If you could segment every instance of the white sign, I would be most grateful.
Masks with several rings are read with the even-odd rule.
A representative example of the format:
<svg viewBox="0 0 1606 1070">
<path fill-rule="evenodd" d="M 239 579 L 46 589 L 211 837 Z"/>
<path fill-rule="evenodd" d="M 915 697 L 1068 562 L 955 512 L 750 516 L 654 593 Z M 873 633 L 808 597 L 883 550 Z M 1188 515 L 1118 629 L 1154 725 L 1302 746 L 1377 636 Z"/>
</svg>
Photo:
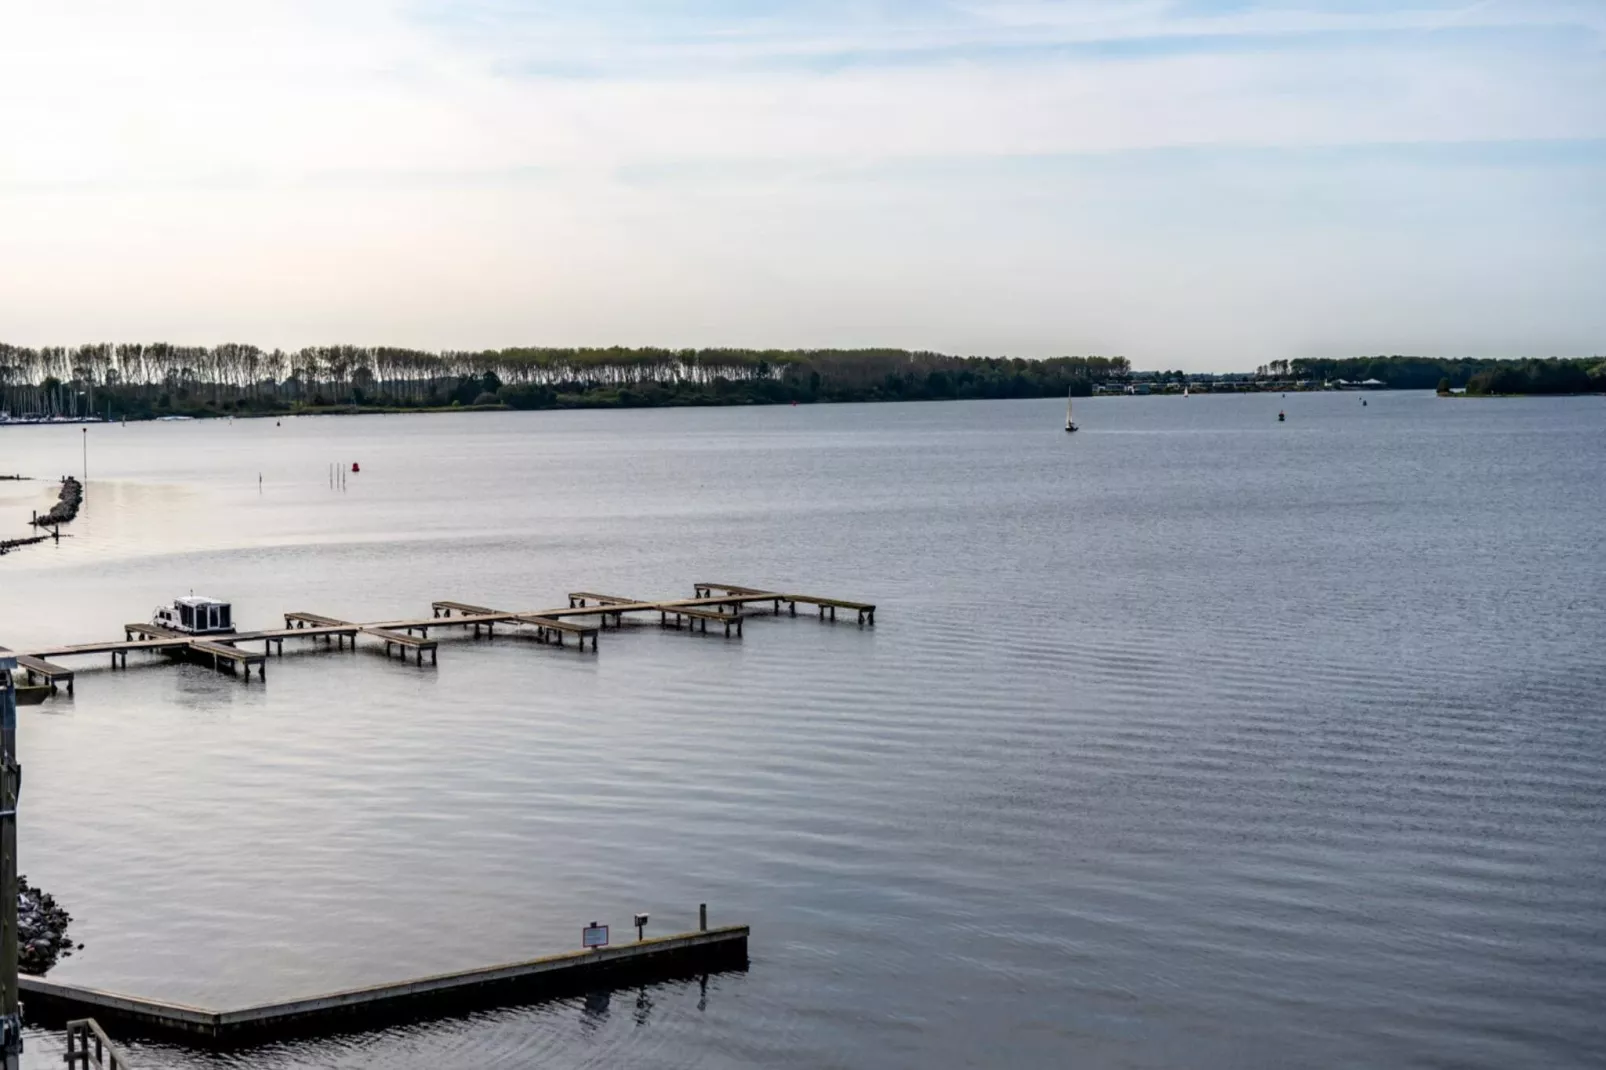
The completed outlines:
<svg viewBox="0 0 1606 1070">
<path fill-rule="evenodd" d="M 609 942 L 609 927 L 605 925 L 593 925 L 584 928 L 582 932 L 582 946 L 586 948 L 598 948 L 607 946 Z"/>
</svg>

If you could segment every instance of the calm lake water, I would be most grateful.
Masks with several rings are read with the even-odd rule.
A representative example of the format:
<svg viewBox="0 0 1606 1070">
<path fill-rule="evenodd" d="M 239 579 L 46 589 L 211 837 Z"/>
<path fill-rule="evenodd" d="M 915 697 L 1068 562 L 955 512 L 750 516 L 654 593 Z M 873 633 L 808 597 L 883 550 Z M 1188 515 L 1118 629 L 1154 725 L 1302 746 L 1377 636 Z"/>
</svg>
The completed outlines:
<svg viewBox="0 0 1606 1070">
<path fill-rule="evenodd" d="M 285 1045 L 222 1060 L 140 1044 L 141 1067 L 888 1067 L 1599 1066 L 1606 1055 L 1606 407 L 1600 398 L 1466 401 L 1391 394 L 1089 399 L 1065 436 L 1061 401 L 660 411 L 302 419 L 92 427 L 87 505 L 69 540 L 0 559 L 0 643 L 14 647 L 108 637 L 189 589 L 231 599 L 243 626 L 273 626 L 287 609 L 369 620 L 428 614 L 433 598 L 535 610 L 578 588 L 662 598 L 704 579 L 875 601 L 878 626 L 758 617 L 741 641 L 640 628 L 604 636 L 598 657 L 510 638 L 443 641 L 438 668 L 397 665 L 374 652 L 287 655 L 261 684 L 132 656 L 127 674 L 86 661 L 75 696 L 22 712 L 22 869 L 67 904 L 84 947 L 53 978 L 221 1007 L 541 954 L 576 946 L 581 924 L 650 910 L 658 934 L 695 927 L 696 907 L 754 926 L 751 971 L 372 1034 Z M 0 469 L 45 477 L 80 469 L 83 432 L 0 428 Z M 54 485 L 0 483 L 0 533 L 18 535 Z M 58 1066 L 54 1039 L 30 1034 L 30 1065 Z M 330 463 L 363 466 L 331 490 Z"/>
</svg>

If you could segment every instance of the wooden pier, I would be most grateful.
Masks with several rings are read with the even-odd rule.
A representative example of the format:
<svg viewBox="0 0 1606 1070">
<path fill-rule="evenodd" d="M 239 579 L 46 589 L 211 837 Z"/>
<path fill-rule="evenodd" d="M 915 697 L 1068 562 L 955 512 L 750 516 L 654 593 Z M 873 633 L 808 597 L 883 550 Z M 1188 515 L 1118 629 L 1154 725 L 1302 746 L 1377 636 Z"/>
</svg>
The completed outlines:
<svg viewBox="0 0 1606 1070">
<path fill-rule="evenodd" d="M 472 629 L 473 637 L 494 637 L 497 625 L 531 634 L 538 643 L 563 647 L 567 638 L 575 638 L 577 650 L 597 652 L 598 636 L 606 627 L 622 628 L 627 620 L 657 616 L 658 625 L 707 634 L 711 623 L 728 638 L 742 638 L 744 620 L 755 611 L 796 617 L 798 604 L 816 606 L 820 621 L 836 621 L 838 609 L 856 613 L 859 627 L 875 625 L 875 604 L 719 583 L 698 582 L 692 598 L 649 600 L 585 591 L 569 592 L 568 605 L 530 611 L 506 611 L 462 601 L 439 600 L 432 603 L 432 617 L 363 623 L 300 610 L 283 614 L 285 628 L 197 636 L 155 624 L 126 623 L 122 641 L 62 645 L 25 650 L 17 658 L 30 683 L 42 678 L 54 691 L 62 684 L 72 695 L 76 671 L 57 663 L 60 658 L 109 654 L 113 669 L 126 668 L 129 652 L 159 653 L 203 664 L 250 679 L 253 667 L 263 681 L 269 654 L 283 656 L 285 639 L 308 639 L 332 650 L 356 649 L 359 635 L 382 642 L 387 657 L 397 654 L 421 667 L 426 652 L 432 665 L 438 663 L 438 640 L 430 637 L 430 630 L 446 627 Z M 262 642 L 261 653 L 243 646 Z"/>
<path fill-rule="evenodd" d="M 92 1017 L 102 1023 L 119 1025 L 122 1031 L 212 1047 L 227 1047 L 274 1042 L 290 1037 L 439 1017 L 492 1006 L 517 1004 L 601 989 L 747 968 L 749 926 L 737 925 L 640 940 L 597 949 L 573 951 L 519 962 L 424 977 L 398 983 L 335 992 L 309 998 L 221 1011 L 115 993 L 26 976 L 19 980 L 30 1020 L 46 1026 L 65 1020 Z"/>
<path fill-rule="evenodd" d="M 424 630 L 436 626 L 473 626 L 475 638 L 479 637 L 482 625 L 489 636 L 494 636 L 495 623 L 508 623 L 536 627 L 536 641 L 564 646 L 564 635 L 576 635 L 579 650 L 583 652 L 588 637 L 594 653 L 597 649 L 598 625 L 572 623 L 542 612 L 532 613 L 505 612 L 481 606 L 454 601 L 444 600 L 432 603 L 433 616 L 430 620 L 401 622 L 393 626 L 417 627 Z"/>
<path fill-rule="evenodd" d="M 51 689 L 53 694 L 64 681 L 69 695 L 73 694 L 74 686 L 74 671 L 31 655 L 18 655 L 16 659 L 19 667 L 26 673 L 27 683 L 32 684 L 38 679 L 42 679 Z"/>
<path fill-rule="evenodd" d="M 358 624 L 314 613 L 292 612 L 284 615 L 287 632 L 296 631 L 305 632 L 309 627 L 337 637 L 337 645 L 342 647 L 348 637 L 355 649 L 356 634 L 365 634 L 383 641 L 386 657 L 389 658 L 394 650 L 399 651 L 404 662 L 410 649 L 414 652 L 417 664 L 421 666 L 424 652 L 429 652 L 432 664 L 436 664 L 438 643 L 427 638 L 413 635 L 410 630 L 404 633 L 383 626 Z"/>
</svg>

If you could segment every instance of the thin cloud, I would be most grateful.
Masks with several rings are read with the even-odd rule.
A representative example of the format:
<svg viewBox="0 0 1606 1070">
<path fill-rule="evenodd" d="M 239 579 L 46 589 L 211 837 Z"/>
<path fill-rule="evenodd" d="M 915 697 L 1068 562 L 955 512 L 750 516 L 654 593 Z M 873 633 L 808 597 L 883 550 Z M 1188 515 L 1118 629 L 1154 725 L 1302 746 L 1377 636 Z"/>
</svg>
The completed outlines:
<svg viewBox="0 0 1606 1070">
<path fill-rule="evenodd" d="M 61 345 L 64 333 L 305 343 L 337 337 L 426 345 L 557 343 L 905 344 L 988 352 L 1118 351 L 1174 366 L 1234 365 L 1302 345 L 1372 346 L 1387 335 L 1496 350 L 1536 333 L 1554 348 L 1598 348 L 1603 315 L 1582 288 L 1606 272 L 1598 244 L 1606 121 L 1601 5 L 1553 2 L 1386 5 L 1135 2 L 795 3 L 431 3 L 172 0 L 159 6 L 72 1 L 0 9 L 0 289 L 11 339 Z"/>
</svg>

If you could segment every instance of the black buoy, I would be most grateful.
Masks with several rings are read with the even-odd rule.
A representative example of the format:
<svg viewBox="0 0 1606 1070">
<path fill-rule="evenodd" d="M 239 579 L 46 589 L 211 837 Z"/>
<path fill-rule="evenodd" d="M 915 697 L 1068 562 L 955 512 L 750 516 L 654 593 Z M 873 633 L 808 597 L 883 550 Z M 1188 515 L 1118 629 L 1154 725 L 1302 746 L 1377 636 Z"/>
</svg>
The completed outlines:
<svg viewBox="0 0 1606 1070">
<path fill-rule="evenodd" d="M 1279 411 L 1278 418 L 1278 422 L 1285 422 L 1285 412 Z"/>
</svg>

